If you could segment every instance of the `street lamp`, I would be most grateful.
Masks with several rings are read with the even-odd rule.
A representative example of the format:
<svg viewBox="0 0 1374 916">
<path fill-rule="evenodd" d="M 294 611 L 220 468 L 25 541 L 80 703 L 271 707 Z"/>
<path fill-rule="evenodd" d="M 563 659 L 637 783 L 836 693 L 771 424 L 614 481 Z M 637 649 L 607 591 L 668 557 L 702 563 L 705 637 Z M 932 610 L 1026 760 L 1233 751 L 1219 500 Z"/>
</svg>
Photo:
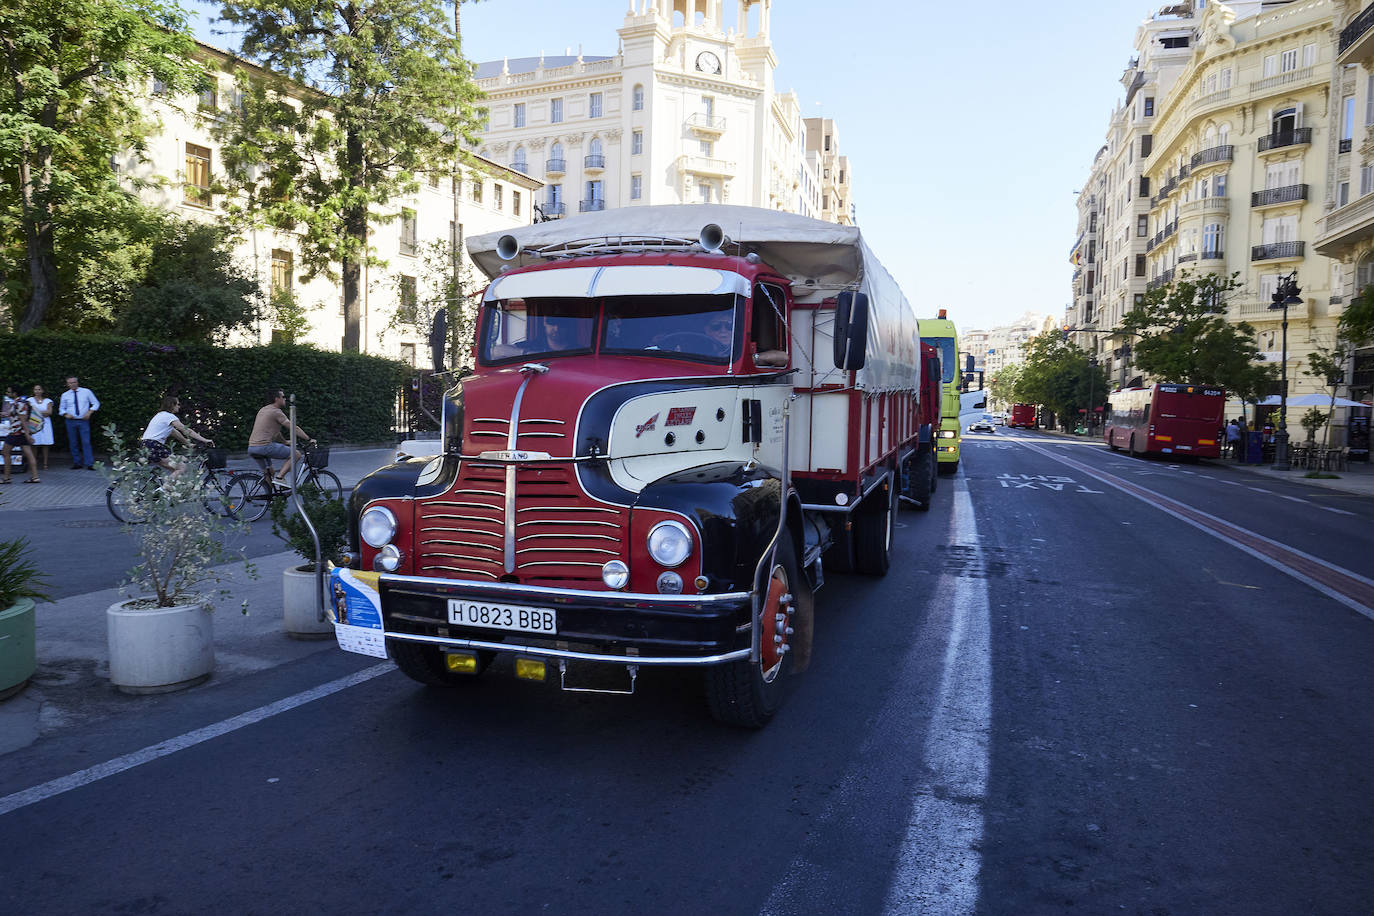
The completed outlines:
<svg viewBox="0 0 1374 916">
<path fill-rule="evenodd" d="M 1271 299 L 1270 310 L 1282 309 L 1282 342 L 1281 359 L 1280 414 L 1278 427 L 1274 438 L 1275 446 L 1273 470 L 1286 471 L 1291 469 L 1289 458 L 1288 443 L 1289 437 L 1286 424 L 1287 392 L 1286 360 L 1287 352 L 1288 310 L 1290 305 L 1301 305 L 1303 301 L 1298 295 L 1301 291 L 1296 282 L 1296 269 L 1288 275 L 1280 278 Z"/>
</svg>

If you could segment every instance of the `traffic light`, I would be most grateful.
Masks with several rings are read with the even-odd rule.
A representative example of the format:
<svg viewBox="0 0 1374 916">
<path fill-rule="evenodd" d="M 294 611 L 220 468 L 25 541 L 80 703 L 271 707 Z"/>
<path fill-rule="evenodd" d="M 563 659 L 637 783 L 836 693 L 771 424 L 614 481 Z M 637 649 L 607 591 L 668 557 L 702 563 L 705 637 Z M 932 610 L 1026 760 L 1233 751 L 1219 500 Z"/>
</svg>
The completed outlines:
<svg viewBox="0 0 1374 916">
<path fill-rule="evenodd" d="M 1066 326 L 1061 329 L 1061 341 L 1066 343 L 1069 339 L 1069 335 L 1070 329 Z"/>
</svg>

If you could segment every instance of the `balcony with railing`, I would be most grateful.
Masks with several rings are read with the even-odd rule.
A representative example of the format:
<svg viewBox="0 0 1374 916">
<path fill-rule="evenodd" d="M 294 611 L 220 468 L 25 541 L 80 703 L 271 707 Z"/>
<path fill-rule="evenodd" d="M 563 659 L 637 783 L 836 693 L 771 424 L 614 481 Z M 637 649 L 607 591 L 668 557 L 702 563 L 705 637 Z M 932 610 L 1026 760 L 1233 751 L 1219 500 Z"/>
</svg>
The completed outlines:
<svg viewBox="0 0 1374 916">
<path fill-rule="evenodd" d="M 1192 155 L 1190 161 L 1190 166 L 1194 170 L 1215 164 L 1228 163 L 1234 160 L 1234 146 L 1227 144 L 1202 150 Z"/>
<path fill-rule="evenodd" d="M 557 218 L 566 215 L 566 206 L 564 202 L 560 201 L 555 202 L 551 201 L 543 203 L 540 207 L 541 211 L 546 218 Z"/>
<path fill-rule="evenodd" d="M 1179 210 L 1180 218 L 1188 218 L 1200 215 L 1219 215 L 1224 216 L 1229 213 L 1229 199 L 1225 197 L 1208 197 L 1193 200 L 1180 205 Z"/>
<path fill-rule="evenodd" d="M 726 178 L 733 177 L 735 172 L 735 162 L 697 155 L 683 155 L 678 158 L 678 166 L 683 172 L 711 177 Z"/>
<path fill-rule="evenodd" d="M 593 198 L 579 201 L 579 212 L 587 212 L 602 211 L 606 209 L 605 199 Z"/>
<path fill-rule="evenodd" d="M 1260 138 L 1257 143 L 1257 153 L 1263 153 L 1270 152 L 1293 146 L 1310 144 L 1312 139 L 1312 128 L 1297 128 L 1292 130 L 1274 132 Z"/>
<path fill-rule="evenodd" d="M 1161 240 L 1165 240 L 1174 235 L 1178 227 L 1178 220 L 1176 219 L 1166 225 L 1163 231 Z"/>
<path fill-rule="evenodd" d="M 1304 258 L 1305 243 L 1301 241 L 1286 241 L 1252 246 L 1251 257 L 1252 262 L 1261 261 L 1295 259 Z"/>
<path fill-rule="evenodd" d="M 699 112 L 688 116 L 685 122 L 688 129 L 695 134 L 705 137 L 717 138 L 723 134 L 726 128 L 726 119 Z"/>
<path fill-rule="evenodd" d="M 1314 252 L 1329 257 L 1348 258 L 1365 242 L 1374 237 L 1374 194 L 1366 194 L 1332 211 L 1319 221 L 1319 234 L 1314 244 Z"/>
<path fill-rule="evenodd" d="M 1198 256 L 1200 261 L 1213 260 L 1225 260 L 1225 255 L 1223 250 L 1213 250 L 1203 249 Z"/>
<path fill-rule="evenodd" d="M 1175 268 L 1169 268 L 1156 277 L 1147 282 L 1147 291 L 1166 286 L 1173 281 L 1175 274 Z"/>
<path fill-rule="evenodd" d="M 1308 197 L 1308 185 L 1302 184 L 1273 188 L 1269 188 L 1251 193 L 1251 208 L 1261 208 L 1300 201 L 1306 201 Z"/>
<path fill-rule="evenodd" d="M 1187 253 L 1179 255 L 1178 259 L 1178 263 L 1181 264 L 1196 261 L 1198 258 L 1198 254 L 1194 252 L 1195 253 Z"/>
<path fill-rule="evenodd" d="M 584 157 L 584 171 L 600 171 L 605 169 L 605 155 L 588 155 Z"/>
<path fill-rule="evenodd" d="M 1342 64 L 1358 61 L 1374 53 L 1374 4 L 1365 8 L 1348 24 L 1339 32 L 1338 47 L 1338 62 Z"/>
<path fill-rule="evenodd" d="M 561 175 L 566 173 L 566 160 L 559 158 L 555 159 L 550 159 L 546 160 L 545 169 L 547 175 Z"/>
</svg>

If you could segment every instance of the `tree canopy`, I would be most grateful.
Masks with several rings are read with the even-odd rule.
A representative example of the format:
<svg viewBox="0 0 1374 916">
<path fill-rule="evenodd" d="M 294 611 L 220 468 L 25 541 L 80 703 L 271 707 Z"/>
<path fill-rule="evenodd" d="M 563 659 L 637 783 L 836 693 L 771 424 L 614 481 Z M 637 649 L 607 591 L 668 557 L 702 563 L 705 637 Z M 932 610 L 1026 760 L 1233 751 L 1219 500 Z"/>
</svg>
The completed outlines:
<svg viewBox="0 0 1374 916">
<path fill-rule="evenodd" d="M 203 78 L 182 10 L 171 0 L 45 0 L 0 4 L 0 255 L 10 298 L 21 303 L 18 329 L 27 331 L 49 323 L 55 302 L 67 327 L 85 319 L 78 300 L 64 294 L 63 279 L 70 283 L 81 276 L 74 263 L 105 227 L 108 216 L 125 208 L 128 197 L 111 165 L 117 157 L 141 151 L 153 127 L 137 100 L 157 80 L 171 93 L 191 91 Z"/>
<path fill-rule="evenodd" d="M 225 0 L 222 18 L 243 32 L 242 54 L 280 76 L 239 73 L 245 103 L 222 133 L 231 212 L 240 220 L 298 234 L 306 277 L 321 273 L 342 279 L 345 322 L 344 349 L 360 348 L 361 266 L 380 263 L 368 242 L 368 225 L 395 218 L 387 202 L 418 187 L 418 176 L 438 173 L 448 176 L 472 145 L 484 117 L 468 63 L 462 58 L 456 25 L 442 0 L 354 0 L 338 4 L 303 0 Z M 287 78 L 308 87 L 307 92 L 286 83 Z"/>
<path fill-rule="evenodd" d="M 1026 348 L 1026 357 L 1012 392 L 1013 402 L 1044 405 L 1062 419 L 1077 416 L 1079 410 L 1091 410 L 1105 403 L 1109 389 L 1106 371 L 1096 364 L 1090 354 L 1055 331 L 1047 331 L 1028 341 Z"/>
<path fill-rule="evenodd" d="M 1276 368 L 1256 362 L 1262 357 L 1255 340 L 1255 329 L 1247 322 L 1230 322 L 1226 317 L 1226 303 L 1232 292 L 1240 286 L 1237 273 L 1229 276 L 1214 274 L 1194 276 L 1184 272 L 1176 282 L 1147 291 L 1142 302 L 1124 316 L 1121 327 L 1138 335 L 1132 351 L 1135 367 L 1161 381 L 1219 385 L 1244 401 L 1255 401 L 1264 395 L 1277 377 Z"/>
</svg>

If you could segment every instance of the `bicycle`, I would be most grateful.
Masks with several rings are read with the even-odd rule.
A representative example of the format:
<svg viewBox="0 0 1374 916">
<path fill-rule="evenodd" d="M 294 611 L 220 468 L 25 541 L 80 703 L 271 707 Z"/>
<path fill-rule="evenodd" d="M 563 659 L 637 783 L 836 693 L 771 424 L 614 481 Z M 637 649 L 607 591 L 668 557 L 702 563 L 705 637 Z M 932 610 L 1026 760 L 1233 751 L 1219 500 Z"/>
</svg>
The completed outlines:
<svg viewBox="0 0 1374 916">
<path fill-rule="evenodd" d="M 244 503 L 238 508 L 238 517 L 249 522 L 257 521 L 266 514 L 273 500 L 287 498 L 293 487 L 281 485 L 276 481 L 270 458 L 255 458 L 260 468 L 260 472 L 247 471 L 239 472 L 235 478 L 245 485 Z M 333 473 L 327 470 L 330 449 L 326 445 L 302 449 L 303 461 L 293 469 L 294 487 L 311 486 L 315 487 L 328 498 L 341 499 L 343 492 L 340 479 Z"/>
<path fill-rule="evenodd" d="M 248 488 L 236 473 L 227 469 L 227 451 L 220 448 L 203 449 L 194 459 L 198 468 L 185 473 L 203 473 L 202 482 L 204 489 L 202 501 L 207 511 L 222 517 L 237 518 L 241 509 L 248 501 Z M 150 463 L 111 483 L 106 492 L 107 507 L 115 519 L 125 524 L 139 524 L 146 521 L 147 513 L 144 504 L 162 484 L 162 479 L 168 472 L 161 465 Z"/>
</svg>

